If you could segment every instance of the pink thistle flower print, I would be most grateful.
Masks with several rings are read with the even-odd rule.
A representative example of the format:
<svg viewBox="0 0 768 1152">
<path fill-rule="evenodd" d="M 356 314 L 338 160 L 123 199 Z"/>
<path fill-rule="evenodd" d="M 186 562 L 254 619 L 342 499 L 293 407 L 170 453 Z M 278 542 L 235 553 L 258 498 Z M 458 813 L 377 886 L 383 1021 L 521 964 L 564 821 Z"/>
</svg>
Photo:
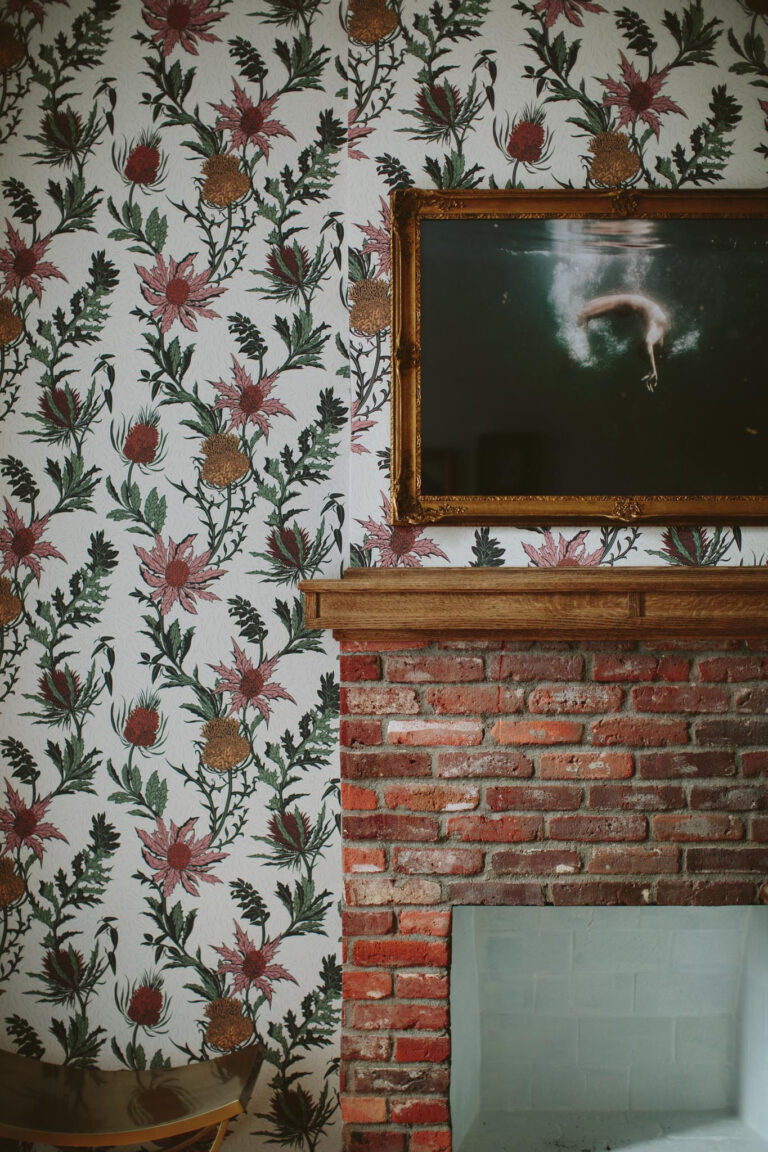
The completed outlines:
<svg viewBox="0 0 768 1152">
<path fill-rule="evenodd" d="M 210 601 L 220 598 L 206 588 L 209 582 L 225 573 L 226 569 L 213 569 L 204 567 L 211 556 L 208 550 L 196 557 L 191 548 L 196 536 L 192 533 L 177 545 L 170 537 L 167 548 L 158 534 L 155 538 L 155 544 L 151 551 L 135 546 L 135 550 L 142 562 L 140 569 L 142 577 L 153 589 L 151 599 L 160 602 L 160 613 L 165 616 L 175 603 L 179 602 L 184 610 L 194 614 L 198 613 L 195 604 L 197 598 Z"/>
<path fill-rule="evenodd" d="M 144 21 L 155 33 L 152 38 L 157 45 L 161 46 L 163 56 L 167 57 L 178 44 L 190 54 L 197 55 L 197 41 L 214 42 L 220 38 L 208 30 L 214 22 L 223 18 L 224 12 L 210 11 L 211 5 L 210 0 L 195 0 L 191 3 L 184 0 L 145 0 L 142 14 Z"/>
<path fill-rule="evenodd" d="M 44 852 L 42 841 L 49 839 L 58 839 L 68 843 L 67 838 L 51 824 L 42 822 L 50 803 L 50 797 L 41 798 L 28 807 L 10 783 L 6 780 L 7 808 L 0 808 L 0 830 L 5 834 L 5 848 L 9 853 L 22 846 L 32 850 L 41 862 Z"/>
<path fill-rule="evenodd" d="M 221 380 L 214 382 L 214 386 L 221 394 L 213 406 L 218 409 L 230 408 L 231 414 L 229 428 L 234 429 L 244 426 L 250 421 L 257 425 L 267 440 L 270 428 L 269 416 L 282 414 L 294 418 L 293 413 L 278 400 L 270 396 L 278 375 L 277 371 L 262 377 L 255 384 L 252 378 L 232 355 L 234 378 L 234 384 L 228 384 Z"/>
<path fill-rule="evenodd" d="M 267 118 L 273 113 L 278 96 L 264 97 L 256 106 L 237 82 L 233 79 L 234 106 L 222 103 L 211 105 L 220 115 L 215 128 L 231 133 L 230 151 L 252 144 L 260 148 L 265 158 L 268 158 L 270 148 L 269 139 L 284 136 L 295 139 L 292 133 L 280 122 Z"/>
<path fill-rule="evenodd" d="M 361 125 L 356 124 L 356 120 L 358 113 L 358 109 L 354 107 L 348 111 L 348 128 L 347 132 L 348 158 L 351 160 L 357 160 L 368 159 L 367 154 L 361 151 L 357 147 L 357 142 L 369 136 L 375 129 L 371 126 Z"/>
<path fill-rule="evenodd" d="M 40 559 L 55 558 L 66 559 L 55 547 L 41 539 L 44 530 L 48 521 L 48 515 L 34 520 L 27 526 L 6 499 L 5 504 L 7 527 L 0 530 L 0 550 L 3 560 L 2 572 L 7 571 L 22 565 L 29 569 L 39 584 L 41 576 Z"/>
<path fill-rule="evenodd" d="M 10 223 L 6 220 L 6 231 L 9 247 L 0 249 L 0 269 L 5 275 L 5 289 L 11 291 L 21 286 L 31 289 L 39 302 L 42 297 L 42 279 L 57 278 L 66 281 L 66 276 L 52 264 L 42 259 L 50 243 L 50 237 L 37 239 L 28 247 Z"/>
<path fill-rule="evenodd" d="M 233 638 L 232 643 L 235 662 L 233 668 L 224 665 L 212 666 L 213 670 L 219 673 L 221 678 L 217 683 L 215 691 L 219 693 L 228 692 L 231 696 L 231 704 L 228 715 L 252 705 L 259 710 L 265 721 L 269 720 L 270 715 L 269 700 L 286 699 L 295 704 L 294 698 L 278 684 L 270 682 L 278 660 L 277 656 L 263 662 L 257 667 L 249 660 Z"/>
<path fill-rule="evenodd" d="M 622 81 L 617 81 L 608 77 L 598 79 L 606 88 L 608 94 L 603 101 L 603 106 L 607 107 L 616 106 L 619 110 L 619 127 L 632 126 L 639 120 L 647 124 L 659 138 L 661 123 L 659 114 L 674 112 L 686 116 L 685 112 L 669 98 L 658 94 L 667 77 L 669 70 L 668 66 L 660 71 L 651 70 L 645 80 L 621 51 L 621 65 Z"/>
<path fill-rule="evenodd" d="M 171 820 L 170 832 L 162 819 L 158 816 L 155 829 L 151 834 L 137 828 L 137 833 L 143 844 L 142 854 L 147 865 L 154 870 L 154 881 L 162 885 L 163 898 L 167 898 L 179 883 L 190 895 L 199 896 L 198 880 L 209 884 L 221 882 L 218 878 L 207 874 L 211 865 L 226 858 L 227 854 L 209 850 L 212 838 L 211 833 L 196 840 L 193 830 L 198 818 L 191 818 L 178 828 Z"/>
<path fill-rule="evenodd" d="M 423 557 L 436 556 L 448 560 L 448 556 L 430 538 L 422 538 L 423 530 L 411 525 L 394 526 L 389 523 L 391 508 L 389 499 L 382 493 L 383 522 L 377 522 L 372 519 L 358 522 L 366 531 L 362 547 L 367 550 L 378 550 L 381 567 L 419 567 Z"/>
<path fill-rule="evenodd" d="M 296 980 L 282 965 L 271 963 L 281 942 L 280 935 L 273 940 L 266 939 L 259 949 L 235 920 L 236 950 L 225 946 L 214 948 L 224 958 L 217 970 L 222 974 L 228 973 L 234 976 L 234 992 L 255 988 L 261 991 L 271 1005 L 273 992 L 271 984 L 279 980 L 286 980 L 297 984 Z"/>
<path fill-rule="evenodd" d="M 379 258 L 378 271 L 379 275 L 386 277 L 390 274 L 391 266 L 390 230 L 391 225 L 389 204 L 380 196 L 380 226 L 369 223 L 358 226 L 367 238 L 362 247 L 362 252 L 371 254 Z"/>
<path fill-rule="evenodd" d="M 590 0 L 541 0 L 534 6 L 534 10 L 545 15 L 545 21 L 546 27 L 552 27 L 560 16 L 565 16 L 568 21 L 578 27 L 583 27 L 582 12 L 601 13 L 607 11 L 604 7 Z"/>
<path fill-rule="evenodd" d="M 363 434 L 375 426 L 376 422 L 370 419 L 362 417 L 357 415 L 359 407 L 359 401 L 355 400 L 351 407 L 351 441 L 350 446 L 352 454 L 368 454 L 369 450 L 360 440 Z"/>
<path fill-rule="evenodd" d="M 198 274 L 194 272 L 194 257 L 191 253 L 178 263 L 171 257 L 167 267 L 163 256 L 158 254 L 154 268 L 150 270 L 137 265 L 137 270 L 143 281 L 141 291 L 146 301 L 153 306 L 152 317 L 160 320 L 160 330 L 166 333 L 177 319 L 190 331 L 197 331 L 195 314 L 208 318 L 216 318 L 219 314 L 206 306 L 211 297 L 220 295 L 226 291 L 226 287 L 209 285 L 210 270 L 206 269 Z"/>
<path fill-rule="evenodd" d="M 534 567 L 575 567 L 598 566 L 603 558 L 604 550 L 600 548 L 588 554 L 585 542 L 588 535 L 587 531 L 580 531 L 567 541 L 562 534 L 558 534 L 559 538 L 557 544 L 550 529 L 544 532 L 545 542 L 541 548 L 537 549 L 530 545 L 523 543 L 523 548 Z"/>
</svg>

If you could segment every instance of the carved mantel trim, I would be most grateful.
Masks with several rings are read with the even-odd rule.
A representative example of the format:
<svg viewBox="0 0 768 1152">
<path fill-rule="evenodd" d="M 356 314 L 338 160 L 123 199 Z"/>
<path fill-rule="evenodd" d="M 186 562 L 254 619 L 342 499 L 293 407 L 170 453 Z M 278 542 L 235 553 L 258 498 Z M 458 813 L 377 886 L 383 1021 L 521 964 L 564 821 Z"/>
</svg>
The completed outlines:
<svg viewBox="0 0 768 1152">
<path fill-rule="evenodd" d="M 768 568 L 624 568 L 618 569 L 494 568 L 349 569 L 341 579 L 319 579 L 301 582 L 309 628 L 330 628 L 339 639 L 373 640 L 431 638 L 508 637 L 524 639 L 691 639 L 768 637 Z"/>
</svg>

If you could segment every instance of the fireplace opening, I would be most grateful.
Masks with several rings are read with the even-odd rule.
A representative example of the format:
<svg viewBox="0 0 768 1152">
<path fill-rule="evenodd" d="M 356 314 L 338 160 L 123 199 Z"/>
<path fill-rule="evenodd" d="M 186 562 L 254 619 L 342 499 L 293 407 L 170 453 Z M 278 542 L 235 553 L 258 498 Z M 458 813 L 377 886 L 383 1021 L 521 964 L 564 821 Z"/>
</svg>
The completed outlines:
<svg viewBox="0 0 768 1152">
<path fill-rule="evenodd" d="M 450 999 L 452 1050 L 450 1101 L 454 1152 L 616 1152 L 768 1152 L 768 907 L 529 908 L 528 907 L 454 907 Z"/>
</svg>

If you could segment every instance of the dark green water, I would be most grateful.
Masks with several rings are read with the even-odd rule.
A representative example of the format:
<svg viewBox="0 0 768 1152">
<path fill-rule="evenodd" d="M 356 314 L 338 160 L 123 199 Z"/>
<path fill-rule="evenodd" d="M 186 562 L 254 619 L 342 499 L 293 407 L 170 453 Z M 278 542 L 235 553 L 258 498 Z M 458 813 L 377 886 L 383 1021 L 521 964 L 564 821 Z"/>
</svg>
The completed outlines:
<svg viewBox="0 0 768 1152">
<path fill-rule="evenodd" d="M 761 494 L 768 488 L 768 221 L 506 221 L 428 221 L 422 227 L 422 428 L 426 493 L 704 495 Z M 651 393 L 642 379 L 649 369 L 641 314 L 613 312 L 579 327 L 575 319 L 587 300 L 615 292 L 640 293 L 664 307 L 670 324 L 658 361 L 658 383 Z"/>
</svg>

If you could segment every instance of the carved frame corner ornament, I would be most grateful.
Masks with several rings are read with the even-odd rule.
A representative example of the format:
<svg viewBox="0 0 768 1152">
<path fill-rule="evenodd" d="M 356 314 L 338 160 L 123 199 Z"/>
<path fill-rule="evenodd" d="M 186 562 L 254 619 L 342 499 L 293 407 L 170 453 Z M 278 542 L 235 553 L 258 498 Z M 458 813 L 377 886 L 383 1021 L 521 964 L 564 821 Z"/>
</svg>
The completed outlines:
<svg viewBox="0 0 768 1152">
<path fill-rule="evenodd" d="M 768 190 L 694 190 L 685 192 L 629 189 L 602 192 L 591 190 L 424 190 L 409 188 L 391 192 L 392 304 L 392 360 L 391 489 L 392 519 L 395 524 L 539 525 L 694 524 L 719 525 L 768 524 L 768 495 L 537 494 L 533 495 L 427 495 L 422 493 L 421 416 L 421 225 L 426 220 L 516 219 L 768 219 Z"/>
</svg>

